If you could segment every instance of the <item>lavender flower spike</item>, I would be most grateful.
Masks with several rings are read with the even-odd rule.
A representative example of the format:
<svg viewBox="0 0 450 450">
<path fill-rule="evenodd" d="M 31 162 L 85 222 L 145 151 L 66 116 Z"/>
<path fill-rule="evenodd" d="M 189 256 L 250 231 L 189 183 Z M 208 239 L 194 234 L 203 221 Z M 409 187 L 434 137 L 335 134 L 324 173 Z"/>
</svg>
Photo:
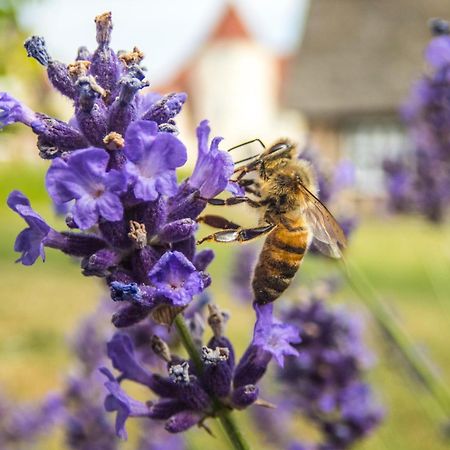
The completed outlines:
<svg viewBox="0 0 450 450">
<path fill-rule="evenodd" d="M 82 229 L 87 229 L 94 225 L 100 216 L 109 221 L 119 221 L 123 215 L 123 207 L 118 195 L 126 190 L 127 184 L 126 176 L 121 172 L 114 170 L 106 171 L 109 159 L 108 153 L 102 149 L 92 147 L 72 153 L 66 162 L 60 158 L 54 160 L 46 176 L 47 189 L 55 203 L 62 203 L 72 200 L 76 200 L 72 211 L 75 223 Z"/>
<path fill-rule="evenodd" d="M 29 201 L 20 191 L 13 191 L 8 197 L 7 202 L 8 206 L 22 217 L 29 226 L 25 229 L 17 236 L 13 250 L 23 253 L 20 258 L 15 262 L 20 262 L 24 265 L 32 265 L 40 255 L 43 261 L 45 260 L 44 244 L 43 242 L 51 230 L 50 226 L 32 209 Z"/>
<path fill-rule="evenodd" d="M 192 176 L 188 179 L 188 184 L 199 191 L 200 195 L 205 198 L 213 198 L 221 192 L 226 189 L 234 169 L 234 165 L 231 156 L 226 152 L 219 150 L 218 146 L 222 138 L 218 137 L 214 138 L 208 147 L 208 140 L 210 132 L 210 128 L 207 120 L 203 120 L 197 128 L 198 150 L 198 158 Z"/>
<path fill-rule="evenodd" d="M 36 119 L 35 113 L 29 108 L 14 98 L 6 92 L 0 92 L 0 129 L 7 125 L 18 122 L 24 123 L 26 125 L 30 126 Z"/>
<path fill-rule="evenodd" d="M 139 120 L 130 124 L 126 132 L 124 152 L 128 160 L 125 169 L 134 184 L 134 193 L 137 198 L 147 201 L 156 200 L 159 194 L 174 195 L 177 189 L 175 169 L 185 164 L 187 157 L 186 147 L 175 137 L 168 133 L 158 133 L 158 128 L 155 122 Z"/>
</svg>

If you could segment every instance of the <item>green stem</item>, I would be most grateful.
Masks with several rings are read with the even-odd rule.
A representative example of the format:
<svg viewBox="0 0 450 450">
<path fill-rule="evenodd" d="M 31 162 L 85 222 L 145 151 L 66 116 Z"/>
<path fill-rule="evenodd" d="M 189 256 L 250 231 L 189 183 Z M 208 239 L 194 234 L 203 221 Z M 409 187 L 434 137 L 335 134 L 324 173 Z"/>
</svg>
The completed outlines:
<svg viewBox="0 0 450 450">
<path fill-rule="evenodd" d="M 250 447 L 245 440 L 229 410 L 216 399 L 213 399 L 214 408 L 225 432 L 235 450 L 250 450 Z M 197 348 L 182 314 L 178 314 L 175 318 L 174 323 L 182 343 L 193 363 L 200 372 L 203 370 L 203 364 Z"/>
</svg>

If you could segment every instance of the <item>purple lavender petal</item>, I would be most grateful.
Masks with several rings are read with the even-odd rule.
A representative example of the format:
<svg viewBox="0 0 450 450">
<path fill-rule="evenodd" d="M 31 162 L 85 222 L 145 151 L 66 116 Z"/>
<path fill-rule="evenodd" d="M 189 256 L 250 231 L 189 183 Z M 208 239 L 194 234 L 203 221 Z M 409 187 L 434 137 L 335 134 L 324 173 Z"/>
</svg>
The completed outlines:
<svg viewBox="0 0 450 450">
<path fill-rule="evenodd" d="M 218 150 L 218 146 L 222 138 L 215 137 L 208 147 L 208 140 L 210 132 L 210 128 L 207 120 L 203 120 L 197 128 L 198 148 L 198 158 L 193 172 L 188 181 L 189 185 L 198 190 L 201 196 L 205 198 L 213 198 L 227 188 L 231 176 L 234 170 L 234 165 L 231 156 L 226 152 Z"/>
<path fill-rule="evenodd" d="M 156 123 L 140 120 L 131 124 L 128 128 L 125 137 L 124 153 L 129 160 L 125 167 L 125 171 L 134 183 L 134 193 L 137 198 L 148 201 L 157 200 L 158 194 L 171 195 L 176 194 L 176 180 L 175 169 L 183 165 L 187 158 L 186 148 L 177 138 L 167 133 L 158 133 Z"/>
<path fill-rule="evenodd" d="M 193 296 L 201 292 L 204 288 L 204 278 L 195 268 L 195 266 L 181 253 L 176 251 L 174 252 L 166 252 L 150 272 L 148 277 L 156 289 L 156 294 L 164 298 L 174 306 L 185 306 L 191 301 Z"/>
<path fill-rule="evenodd" d="M 111 360 L 114 368 L 122 373 L 122 377 L 129 379 L 141 384 L 148 386 L 152 384 L 152 373 L 143 368 L 138 362 L 134 353 L 134 348 L 130 338 L 125 333 L 116 333 L 107 345 L 107 350 L 108 356 Z"/>
<path fill-rule="evenodd" d="M 122 389 L 110 371 L 106 368 L 101 368 L 100 370 L 107 378 L 105 385 L 110 394 L 105 398 L 105 409 L 110 412 L 115 411 L 117 412 L 116 419 L 116 434 L 121 438 L 125 440 L 127 439 L 127 433 L 125 429 L 125 424 L 128 417 L 145 417 L 148 415 L 149 409 L 147 405 L 141 402 L 135 400 L 128 396 Z"/>
<path fill-rule="evenodd" d="M 47 189 L 54 201 L 60 203 L 76 200 L 72 211 L 75 222 L 82 229 L 86 229 L 95 224 L 99 216 L 111 221 L 119 221 L 123 215 L 123 207 L 118 194 L 125 191 L 127 184 L 127 180 L 124 174 L 114 170 L 106 172 L 109 159 L 108 153 L 102 149 L 91 147 L 71 154 L 67 160 L 58 159 L 54 160 L 47 174 L 46 181 Z"/>
<path fill-rule="evenodd" d="M 40 255 L 43 261 L 45 260 L 44 243 L 45 238 L 47 237 L 51 230 L 50 226 L 32 209 L 29 201 L 20 191 L 12 191 L 8 197 L 7 202 L 8 206 L 22 217 L 26 222 L 29 227 L 25 229 L 17 236 L 14 247 L 14 250 L 23 254 L 16 262 L 20 262 L 25 265 L 32 265 Z"/>
<path fill-rule="evenodd" d="M 24 123 L 25 125 L 30 126 L 36 118 L 35 113 L 30 109 L 7 93 L 5 92 L 0 92 L 0 129 L 7 125 L 18 122 Z"/>
<path fill-rule="evenodd" d="M 254 308 L 257 314 L 257 319 L 254 330 L 252 344 L 261 348 L 272 355 L 280 366 L 283 367 L 285 356 L 299 356 L 298 351 L 290 344 L 298 344 L 301 340 L 298 329 L 294 326 L 281 322 L 273 317 L 273 304 L 260 306 L 254 303 Z"/>
</svg>

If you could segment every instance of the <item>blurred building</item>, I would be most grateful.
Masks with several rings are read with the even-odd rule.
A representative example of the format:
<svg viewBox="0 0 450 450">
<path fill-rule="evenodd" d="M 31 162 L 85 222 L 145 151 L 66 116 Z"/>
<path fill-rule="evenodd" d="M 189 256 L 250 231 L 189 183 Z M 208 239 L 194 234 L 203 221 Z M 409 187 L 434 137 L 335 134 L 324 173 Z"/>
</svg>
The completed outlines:
<svg viewBox="0 0 450 450">
<path fill-rule="evenodd" d="M 441 0 L 313 0 L 311 4 L 302 45 L 299 49 L 289 75 L 289 82 L 284 93 L 284 100 L 287 107 L 298 109 L 304 113 L 309 123 L 311 140 L 317 147 L 326 150 L 333 156 L 348 156 L 356 165 L 357 188 L 361 194 L 376 196 L 383 194 L 383 180 L 382 161 L 387 157 L 408 151 L 408 145 L 398 113 L 400 106 L 408 95 L 411 85 L 420 75 L 424 68 L 423 51 L 430 37 L 427 25 L 429 19 L 433 17 L 449 18 L 449 3 Z"/>
<path fill-rule="evenodd" d="M 281 102 L 282 89 L 286 81 L 286 68 L 294 53 L 295 47 L 281 52 L 262 44 L 248 26 L 245 17 L 235 5 L 227 4 L 212 31 L 199 46 L 183 68 L 177 72 L 169 82 L 155 88 L 162 92 L 183 91 L 188 93 L 189 99 L 182 114 L 180 127 L 184 136 L 188 135 L 202 119 L 209 118 L 214 132 L 226 137 L 226 145 L 230 146 L 257 137 L 269 143 L 281 136 L 290 136 L 299 141 L 304 140 L 306 134 L 301 112 L 284 108 Z M 242 156 L 260 150 L 255 143 L 253 148 L 246 148 L 241 151 Z M 296 27 L 301 27 L 299 18 Z"/>
</svg>

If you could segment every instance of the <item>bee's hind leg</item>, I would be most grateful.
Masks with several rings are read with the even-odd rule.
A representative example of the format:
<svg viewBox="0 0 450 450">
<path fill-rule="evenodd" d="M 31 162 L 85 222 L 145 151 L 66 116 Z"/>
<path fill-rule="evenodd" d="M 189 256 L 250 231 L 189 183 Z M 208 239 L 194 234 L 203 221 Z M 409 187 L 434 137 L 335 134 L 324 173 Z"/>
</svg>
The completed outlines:
<svg viewBox="0 0 450 450">
<path fill-rule="evenodd" d="M 236 205 L 242 203 L 247 203 L 249 206 L 257 208 L 265 205 L 265 201 L 256 201 L 249 198 L 245 196 L 235 196 L 237 197 L 232 197 L 225 199 L 211 198 L 213 199 L 204 199 L 209 204 L 217 206 L 227 206 Z"/>
<path fill-rule="evenodd" d="M 204 223 L 209 226 L 223 230 L 235 230 L 243 227 L 221 216 L 215 215 L 205 215 L 197 218 L 197 222 Z"/>
<path fill-rule="evenodd" d="M 263 235 L 267 234 L 273 230 L 276 225 L 272 224 L 268 224 L 263 226 L 252 228 L 242 228 L 226 230 L 220 231 L 207 236 L 197 242 L 198 245 L 206 241 L 211 241 L 224 243 L 235 242 L 246 242 L 259 237 Z"/>
</svg>

